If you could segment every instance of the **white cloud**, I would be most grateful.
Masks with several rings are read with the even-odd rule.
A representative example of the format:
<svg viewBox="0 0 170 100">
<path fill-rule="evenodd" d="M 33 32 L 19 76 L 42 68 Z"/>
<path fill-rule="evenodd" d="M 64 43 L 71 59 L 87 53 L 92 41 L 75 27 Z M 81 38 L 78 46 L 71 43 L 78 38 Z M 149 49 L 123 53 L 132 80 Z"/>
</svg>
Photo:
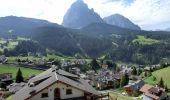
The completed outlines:
<svg viewBox="0 0 170 100">
<path fill-rule="evenodd" d="M 161 28 L 165 27 L 169 25 L 170 27 L 170 0 L 128 0 L 129 1 L 128 6 L 124 6 L 127 2 L 127 0 L 85 0 L 83 1 L 88 4 L 89 8 L 92 8 L 103 17 L 108 16 L 112 14 L 119 13 L 127 17 L 135 23 L 141 26 L 142 28 L 147 29 L 152 29 L 157 28 Z M 52 22 L 56 22 L 60 24 L 62 21 L 63 17 L 67 10 L 73 2 L 77 1 L 75 0 L 0 0 L 0 16 L 14 15 L 18 16 L 22 16 L 35 18 L 44 19 L 48 20 Z M 163 25 L 163 23 L 166 23 L 166 25 Z M 167 23 L 168 21 L 169 23 L 168 25 Z"/>
<path fill-rule="evenodd" d="M 0 0 L 0 16 L 14 15 L 18 16 L 22 16 L 35 18 L 44 19 L 54 22 L 61 23 L 63 17 L 67 10 L 70 6 L 75 0 Z"/>
<path fill-rule="evenodd" d="M 111 2 L 112 0 L 109 0 L 109 3 L 108 0 L 100 0 L 100 2 L 96 0 L 85 0 L 89 5 L 90 7 L 94 7 L 94 10 L 100 14 L 103 17 L 113 14 L 118 13 L 123 15 L 131 20 L 135 23 L 142 27 L 144 29 L 151 29 L 161 28 L 170 27 L 170 23 L 165 25 L 166 26 L 161 25 L 164 23 L 170 22 L 170 0 L 134 0 L 130 5 L 126 6 L 124 4 L 125 0 L 114 0 Z M 104 2 L 106 3 L 101 3 Z M 98 2 L 95 2 L 96 1 Z"/>
</svg>

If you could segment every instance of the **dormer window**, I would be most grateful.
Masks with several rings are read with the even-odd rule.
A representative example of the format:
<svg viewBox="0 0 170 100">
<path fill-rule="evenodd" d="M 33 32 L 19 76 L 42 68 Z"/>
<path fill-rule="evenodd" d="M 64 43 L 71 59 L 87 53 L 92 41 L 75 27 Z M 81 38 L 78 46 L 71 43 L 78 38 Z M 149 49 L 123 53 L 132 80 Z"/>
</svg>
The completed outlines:
<svg viewBox="0 0 170 100">
<path fill-rule="evenodd" d="M 27 85 L 30 87 L 34 87 L 36 85 L 32 82 Z"/>
</svg>

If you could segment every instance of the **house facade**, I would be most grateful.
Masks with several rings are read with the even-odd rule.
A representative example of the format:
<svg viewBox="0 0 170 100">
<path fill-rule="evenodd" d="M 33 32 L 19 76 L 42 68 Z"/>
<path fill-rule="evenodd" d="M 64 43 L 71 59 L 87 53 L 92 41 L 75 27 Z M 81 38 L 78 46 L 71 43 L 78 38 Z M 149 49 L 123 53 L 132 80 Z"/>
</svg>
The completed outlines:
<svg viewBox="0 0 170 100">
<path fill-rule="evenodd" d="M 36 95 L 34 95 L 26 100 L 41 100 L 39 99 L 44 100 L 54 100 L 67 99 L 74 98 L 74 100 L 84 99 L 84 91 L 81 90 L 74 87 L 70 86 L 69 85 L 58 82 L 54 84 L 51 86 L 46 88 Z"/>
</svg>

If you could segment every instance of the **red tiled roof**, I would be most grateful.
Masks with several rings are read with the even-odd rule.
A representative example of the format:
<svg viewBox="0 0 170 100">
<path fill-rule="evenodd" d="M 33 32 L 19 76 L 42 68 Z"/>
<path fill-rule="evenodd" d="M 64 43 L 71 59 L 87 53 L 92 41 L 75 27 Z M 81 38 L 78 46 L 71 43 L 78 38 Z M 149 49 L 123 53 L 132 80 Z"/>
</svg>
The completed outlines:
<svg viewBox="0 0 170 100">
<path fill-rule="evenodd" d="M 159 98 L 159 96 L 152 94 L 151 94 L 149 90 L 154 89 L 152 88 L 156 88 L 156 87 L 146 84 L 140 89 L 140 93 L 141 92 L 145 93 L 143 94 L 156 100 L 160 99 Z M 165 90 L 162 88 L 159 89 L 164 92 Z"/>
<path fill-rule="evenodd" d="M 141 92 L 145 93 L 148 92 L 149 89 L 153 87 L 153 86 L 146 84 L 140 89 L 140 93 Z"/>
</svg>

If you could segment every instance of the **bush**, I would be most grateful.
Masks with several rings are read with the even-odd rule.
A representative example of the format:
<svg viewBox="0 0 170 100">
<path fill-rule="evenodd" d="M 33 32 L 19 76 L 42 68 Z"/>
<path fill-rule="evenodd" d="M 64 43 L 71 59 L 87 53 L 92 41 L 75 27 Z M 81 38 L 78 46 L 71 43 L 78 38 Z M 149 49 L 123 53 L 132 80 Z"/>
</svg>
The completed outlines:
<svg viewBox="0 0 170 100">
<path fill-rule="evenodd" d="M 155 76 L 153 76 L 152 79 L 154 81 L 156 81 L 157 80 Z"/>
<path fill-rule="evenodd" d="M 2 82 L 0 82 L 0 88 L 6 89 L 6 83 Z"/>
</svg>

